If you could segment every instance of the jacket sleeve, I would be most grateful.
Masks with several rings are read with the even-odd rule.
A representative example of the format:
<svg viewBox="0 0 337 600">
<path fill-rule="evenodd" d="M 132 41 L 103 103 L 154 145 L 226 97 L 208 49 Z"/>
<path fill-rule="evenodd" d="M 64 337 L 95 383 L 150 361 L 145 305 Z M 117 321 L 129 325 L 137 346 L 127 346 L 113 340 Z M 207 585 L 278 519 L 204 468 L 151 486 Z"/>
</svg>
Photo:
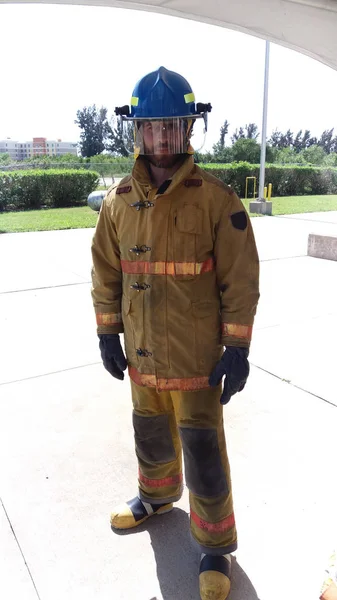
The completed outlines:
<svg viewBox="0 0 337 600">
<path fill-rule="evenodd" d="M 92 243 L 92 258 L 93 262 L 92 273 L 92 295 L 93 303 L 96 315 L 97 329 L 97 334 L 106 334 L 119 333 L 123 332 L 123 327 L 121 309 L 122 287 L 122 275 L 120 259 L 120 252 L 116 228 L 114 220 L 114 191 L 103 200 Z"/>
<path fill-rule="evenodd" d="M 231 191 L 226 193 L 226 200 L 216 232 L 215 253 L 217 280 L 221 297 L 221 343 L 225 346 L 249 347 L 251 339 L 254 318 L 259 297 L 259 261 L 252 226 L 241 200 Z"/>
</svg>

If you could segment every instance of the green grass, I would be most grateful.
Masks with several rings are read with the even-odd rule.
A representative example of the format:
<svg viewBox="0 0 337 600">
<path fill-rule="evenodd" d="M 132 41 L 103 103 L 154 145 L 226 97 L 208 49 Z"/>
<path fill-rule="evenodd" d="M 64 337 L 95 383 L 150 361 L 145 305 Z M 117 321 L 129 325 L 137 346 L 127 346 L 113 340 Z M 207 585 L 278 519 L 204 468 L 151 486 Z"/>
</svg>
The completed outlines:
<svg viewBox="0 0 337 600">
<path fill-rule="evenodd" d="M 278 197 L 272 198 L 272 207 L 273 215 L 291 214 L 315 212 L 330 211 L 337 211 L 337 195 L 323 195 L 321 196 L 304 196 Z M 249 211 L 249 204 L 250 200 L 243 200 L 245 206 Z"/>
<path fill-rule="evenodd" d="M 44 231 L 64 229 L 91 228 L 95 226 L 97 219 L 97 213 L 93 211 L 89 206 L 82 207 L 53 209 L 47 209 L 31 211 L 27 211 L 0 213 L 0 233 L 13 232 Z"/>
<path fill-rule="evenodd" d="M 82 207 L 58 209 L 48 209 L 32 211 L 0 213 L 0 233 L 13 232 L 43 231 L 65 229 L 88 228 L 95 226 L 97 219 L 97 213 L 87 206 Z M 329 196 L 305 196 L 272 198 L 274 215 L 291 214 L 310 212 L 317 212 L 333 210 L 337 210 L 337 195 Z M 243 200 L 248 211 L 250 200 Z"/>
</svg>

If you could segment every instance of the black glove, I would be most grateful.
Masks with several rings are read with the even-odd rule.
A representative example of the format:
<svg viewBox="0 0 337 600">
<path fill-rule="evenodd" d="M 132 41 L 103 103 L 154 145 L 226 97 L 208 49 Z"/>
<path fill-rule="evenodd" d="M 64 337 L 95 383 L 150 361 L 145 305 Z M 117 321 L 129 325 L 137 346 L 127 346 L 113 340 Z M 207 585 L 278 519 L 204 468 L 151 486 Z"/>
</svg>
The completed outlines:
<svg viewBox="0 0 337 600">
<path fill-rule="evenodd" d="M 209 378 L 209 384 L 212 386 L 216 386 L 220 383 L 223 376 L 226 375 L 223 391 L 219 402 L 223 405 L 228 403 L 232 395 L 243 390 L 245 386 L 249 373 L 249 365 L 248 358 L 249 350 L 246 348 L 234 347 L 228 346 L 213 370 Z"/>
<path fill-rule="evenodd" d="M 120 341 L 119 334 L 99 334 L 99 346 L 104 367 L 112 376 L 120 380 L 124 380 L 124 375 L 123 371 L 127 368 L 127 363 Z"/>
</svg>

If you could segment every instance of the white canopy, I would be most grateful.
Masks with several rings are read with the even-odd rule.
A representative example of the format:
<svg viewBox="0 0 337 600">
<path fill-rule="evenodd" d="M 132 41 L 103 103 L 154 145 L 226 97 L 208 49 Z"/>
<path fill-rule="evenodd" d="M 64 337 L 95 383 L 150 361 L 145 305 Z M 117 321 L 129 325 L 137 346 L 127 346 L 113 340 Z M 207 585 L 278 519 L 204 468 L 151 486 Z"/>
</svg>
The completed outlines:
<svg viewBox="0 0 337 600">
<path fill-rule="evenodd" d="M 144 2 L 137 0 L 49 0 L 35 0 L 35 2 L 46 4 L 50 3 L 106 6 L 155 12 L 208 23 L 236 30 L 272 41 L 310 56 L 337 70 L 337 0 L 209 0 L 205 1 L 197 0 L 148 0 Z M 31 3 L 33 0 L 18 0 L 22 3 Z M 4 2 L 8 3 L 12 0 L 0 0 L 0 4 Z"/>
</svg>

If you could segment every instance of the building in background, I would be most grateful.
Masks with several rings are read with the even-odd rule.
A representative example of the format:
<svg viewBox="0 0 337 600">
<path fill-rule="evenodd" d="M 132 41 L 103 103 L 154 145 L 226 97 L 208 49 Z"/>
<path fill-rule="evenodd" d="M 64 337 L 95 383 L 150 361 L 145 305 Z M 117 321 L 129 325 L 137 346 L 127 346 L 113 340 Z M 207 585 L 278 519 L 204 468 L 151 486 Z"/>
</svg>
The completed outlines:
<svg viewBox="0 0 337 600">
<path fill-rule="evenodd" d="M 18 156 L 19 152 L 18 147 L 19 143 L 8 138 L 8 139 L 4 140 L 0 140 L 0 153 L 8 153 L 11 159 L 14 160 L 18 160 L 17 156 Z"/>
<path fill-rule="evenodd" d="M 60 139 L 54 140 L 47 140 L 47 138 L 35 137 L 32 141 L 20 142 L 12 140 L 8 138 L 4 140 L 0 140 L 0 153 L 8 153 L 12 160 L 22 160 L 37 156 L 43 156 L 47 155 L 52 156 L 61 156 L 69 153 L 77 156 L 77 143 L 69 142 L 64 142 Z"/>
</svg>

